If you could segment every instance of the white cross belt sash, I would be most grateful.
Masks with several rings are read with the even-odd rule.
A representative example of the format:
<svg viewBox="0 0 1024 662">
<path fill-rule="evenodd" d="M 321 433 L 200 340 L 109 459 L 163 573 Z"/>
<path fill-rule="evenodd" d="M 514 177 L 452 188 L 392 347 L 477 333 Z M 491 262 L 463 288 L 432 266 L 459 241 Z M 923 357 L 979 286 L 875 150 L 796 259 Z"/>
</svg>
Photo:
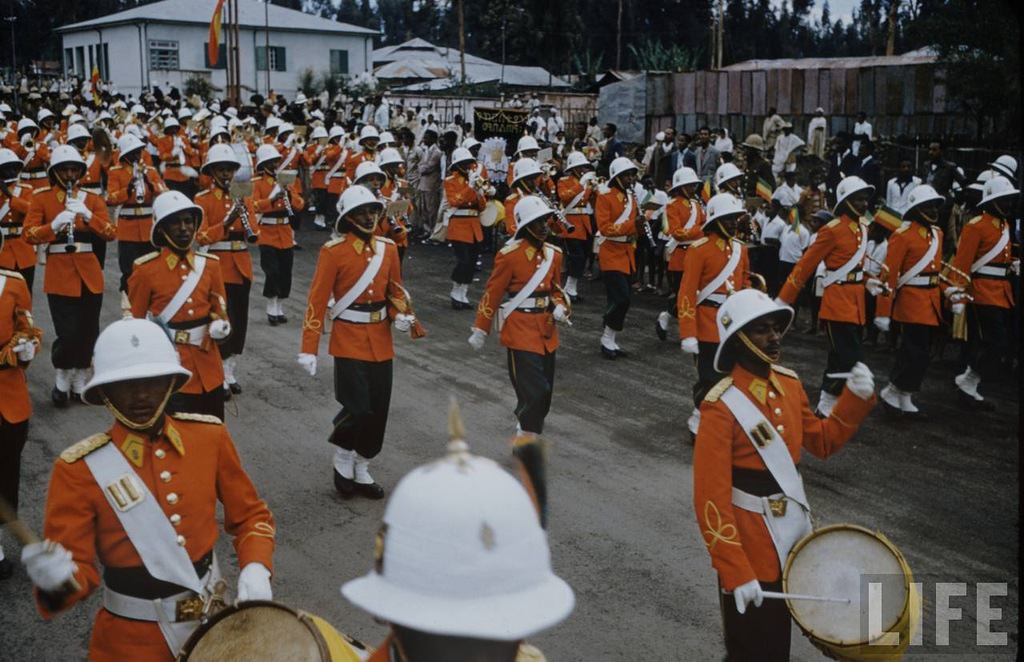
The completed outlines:
<svg viewBox="0 0 1024 662">
<path fill-rule="evenodd" d="M 627 200 L 623 211 L 613 223 L 616 226 L 623 224 L 628 220 L 632 212 L 634 203 L 634 197 L 631 192 L 626 194 Z"/>
<path fill-rule="evenodd" d="M 358 297 L 366 290 L 378 273 L 382 265 L 386 246 L 378 242 L 375 242 L 376 251 L 364 271 L 354 285 L 331 307 L 330 314 L 332 319 L 336 319 L 353 304 Z"/>
<path fill-rule="evenodd" d="M 685 243 L 670 236 L 669 236 L 664 252 L 665 252 L 665 261 L 668 261 L 672 254 L 679 246 Z M 683 227 L 683 231 L 689 231 L 695 224 L 697 217 L 697 205 L 691 201 L 690 208 L 690 214 L 686 222 Z"/>
<path fill-rule="evenodd" d="M 901 275 L 896 284 L 896 289 L 901 288 L 908 284 L 912 284 L 915 278 L 931 264 L 937 252 L 939 243 L 936 228 L 931 228 L 931 241 L 923 256 L 907 271 Z"/>
<path fill-rule="evenodd" d="M 1001 254 L 1009 242 L 1009 233 L 1008 228 L 1004 226 L 1001 236 L 994 246 L 971 265 L 970 273 L 975 273 L 988 264 Z"/>
<path fill-rule="evenodd" d="M 156 317 L 158 321 L 165 325 L 169 323 L 174 316 L 180 309 L 195 290 L 203 273 L 206 264 L 207 258 L 196 253 L 194 269 L 190 272 L 168 304 Z"/>
<path fill-rule="evenodd" d="M 733 276 L 740 260 L 741 252 L 741 244 L 731 239 L 732 251 L 728 261 L 721 271 L 703 288 L 698 292 L 697 297 L 696 304 L 699 305 L 706 300 L 722 286 L 729 278 Z"/>
<path fill-rule="evenodd" d="M 0 220 L 4 219 L 7 215 L 10 210 L 10 201 L 8 198 L 0 208 Z"/>
<path fill-rule="evenodd" d="M 338 159 L 330 170 L 327 172 L 326 179 L 332 178 L 338 170 L 338 169 L 342 167 L 347 159 L 349 153 L 349 149 L 345 149 L 340 155 Z"/>
<path fill-rule="evenodd" d="M 496 322 L 497 330 L 500 332 L 505 320 L 511 312 L 517 308 L 525 301 L 530 298 L 549 272 L 553 263 L 554 251 L 551 247 L 544 245 L 544 259 L 534 272 L 523 288 L 510 300 L 500 305 Z"/>
<path fill-rule="evenodd" d="M 832 285 L 846 280 L 847 275 L 862 264 L 866 252 L 867 242 L 867 234 L 866 229 L 861 228 L 861 236 L 858 248 L 850 259 L 836 270 L 829 271 L 825 277 L 823 283 L 823 287 L 826 288 Z"/>
</svg>

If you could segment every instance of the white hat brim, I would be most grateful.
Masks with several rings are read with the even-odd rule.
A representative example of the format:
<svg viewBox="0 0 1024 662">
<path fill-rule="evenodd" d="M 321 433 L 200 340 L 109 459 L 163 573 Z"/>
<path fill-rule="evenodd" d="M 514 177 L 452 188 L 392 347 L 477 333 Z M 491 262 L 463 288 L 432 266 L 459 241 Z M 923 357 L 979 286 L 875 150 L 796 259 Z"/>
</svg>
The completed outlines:
<svg viewBox="0 0 1024 662">
<path fill-rule="evenodd" d="M 341 594 L 358 607 L 385 621 L 428 633 L 503 641 L 517 641 L 556 625 L 569 616 L 575 605 L 574 593 L 565 581 L 551 573 L 540 583 L 531 588 L 516 593 L 483 597 L 476 599 L 455 599 L 422 594 L 397 587 L 374 571 L 365 576 L 345 583 L 341 588 Z"/>
<path fill-rule="evenodd" d="M 716 349 L 713 361 L 713 367 L 716 372 L 723 373 L 727 372 L 720 365 L 721 357 L 729 339 L 741 331 L 752 322 L 763 317 L 784 312 L 788 314 L 787 322 L 783 334 L 787 333 L 793 322 L 795 315 L 794 309 L 790 305 L 782 304 L 774 311 L 767 312 L 751 319 L 737 328 L 720 341 Z"/>
<path fill-rule="evenodd" d="M 153 362 L 136 364 L 124 369 L 102 375 L 94 375 L 86 385 L 83 395 L 83 400 L 89 404 L 97 405 L 102 404 L 101 400 L 94 399 L 95 389 L 100 386 L 133 379 L 140 379 L 164 376 L 181 376 L 179 382 L 174 390 L 176 391 L 183 387 L 192 376 L 191 372 L 180 365 L 166 362 Z"/>
</svg>

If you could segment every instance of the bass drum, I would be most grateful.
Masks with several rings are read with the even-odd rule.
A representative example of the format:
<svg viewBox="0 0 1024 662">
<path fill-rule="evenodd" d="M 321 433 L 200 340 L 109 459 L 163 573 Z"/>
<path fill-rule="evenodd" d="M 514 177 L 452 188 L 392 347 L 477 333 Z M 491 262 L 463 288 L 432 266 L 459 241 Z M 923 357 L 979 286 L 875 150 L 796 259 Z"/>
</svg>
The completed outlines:
<svg viewBox="0 0 1024 662">
<path fill-rule="evenodd" d="M 194 662 L 225 662 L 237 660 L 255 661 L 324 662 L 359 662 L 368 658 L 371 652 L 362 644 L 343 635 L 321 618 L 271 601 L 248 601 L 219 611 L 193 633 L 177 658 Z"/>
<path fill-rule="evenodd" d="M 500 219 L 504 210 L 503 206 L 498 202 L 494 200 L 490 200 L 487 204 L 484 210 L 480 212 L 479 220 L 482 227 L 493 227 Z"/>
<path fill-rule="evenodd" d="M 898 660 L 909 645 L 914 619 L 920 612 L 920 597 L 914 587 L 910 567 L 898 549 L 883 535 L 860 526 L 849 524 L 837 524 L 818 529 L 798 542 L 789 554 L 783 573 L 783 590 L 788 593 L 817 595 L 850 599 L 849 603 L 802 600 L 786 600 L 792 617 L 807 638 L 830 658 L 842 660 L 867 661 Z M 868 582 L 881 584 L 880 616 L 872 615 L 880 630 L 873 638 L 868 634 Z"/>
</svg>

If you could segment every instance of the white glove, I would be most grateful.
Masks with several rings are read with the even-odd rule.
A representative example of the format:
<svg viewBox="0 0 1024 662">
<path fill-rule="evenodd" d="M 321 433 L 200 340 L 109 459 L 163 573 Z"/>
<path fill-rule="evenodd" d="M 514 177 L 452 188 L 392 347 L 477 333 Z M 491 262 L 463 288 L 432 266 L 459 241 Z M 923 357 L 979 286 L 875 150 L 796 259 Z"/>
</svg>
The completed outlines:
<svg viewBox="0 0 1024 662">
<path fill-rule="evenodd" d="M 682 339 L 681 346 L 682 351 L 689 354 L 699 354 L 699 344 L 697 338 L 693 337 L 690 337 Z"/>
<path fill-rule="evenodd" d="M 279 184 L 275 184 L 274 188 L 271 190 L 269 198 L 272 200 L 276 200 L 281 195 L 283 191 Z"/>
<path fill-rule="evenodd" d="M 890 331 L 891 323 L 891 319 L 888 317 L 876 317 L 874 320 L 874 326 L 879 330 L 886 333 Z"/>
<path fill-rule="evenodd" d="M 413 315 L 398 313 L 393 322 L 393 327 L 398 331 L 403 333 L 409 331 L 415 319 Z"/>
<path fill-rule="evenodd" d="M 961 302 L 951 304 L 951 311 L 953 315 L 962 315 L 965 311 L 965 304 Z"/>
<path fill-rule="evenodd" d="M 21 559 L 32 582 L 40 589 L 46 592 L 56 592 L 67 582 L 72 579 L 77 567 L 72 558 L 71 553 L 58 543 L 48 540 L 42 542 L 32 543 L 23 548 Z"/>
<path fill-rule="evenodd" d="M 879 296 L 884 290 L 883 282 L 875 278 L 868 278 L 865 284 L 865 289 L 873 296 Z"/>
<path fill-rule="evenodd" d="M 272 591 L 270 583 L 271 572 L 263 565 L 255 561 L 244 566 L 240 572 L 237 589 L 237 598 L 238 602 L 253 600 L 272 600 Z"/>
<path fill-rule="evenodd" d="M 733 593 L 737 612 L 740 614 L 744 614 L 748 606 L 753 603 L 755 607 L 759 607 L 764 599 L 763 592 L 758 580 L 756 579 L 739 586 L 734 589 Z"/>
<path fill-rule="evenodd" d="M 57 214 L 57 215 L 51 223 L 50 226 L 55 234 L 59 233 L 67 227 L 71 226 L 74 222 L 76 217 L 75 213 L 69 210 L 64 210 Z"/>
<path fill-rule="evenodd" d="M 85 204 L 85 203 L 77 199 L 68 201 L 66 205 L 66 210 L 78 215 L 80 215 L 87 220 L 92 219 L 92 213 Z"/>
<path fill-rule="evenodd" d="M 863 362 L 857 362 L 850 371 L 851 375 L 846 382 L 847 388 L 855 395 L 862 399 L 867 400 L 871 398 L 875 392 L 875 384 L 872 372 Z"/>
<path fill-rule="evenodd" d="M 557 304 L 553 311 L 553 316 L 556 322 L 561 322 L 567 324 L 568 326 L 572 326 L 567 309 L 561 304 Z"/>
<path fill-rule="evenodd" d="M 20 362 L 29 362 L 36 356 L 36 343 L 31 340 L 24 339 L 14 346 L 14 352 Z"/>
<path fill-rule="evenodd" d="M 316 355 L 307 353 L 300 353 L 298 356 L 297 361 L 302 368 L 311 376 L 315 376 L 317 368 L 317 359 Z"/>
<path fill-rule="evenodd" d="M 1015 275 L 1020 275 L 1020 258 L 1016 258 L 1010 263 L 1009 271 Z"/>
<path fill-rule="evenodd" d="M 471 330 L 471 335 L 468 339 L 469 344 L 473 347 L 473 349 L 478 351 L 483 348 L 487 334 L 480 329 L 473 327 Z"/>
<path fill-rule="evenodd" d="M 222 340 L 228 337 L 231 331 L 231 324 L 226 320 L 218 319 L 210 322 L 209 331 L 210 336 L 215 340 Z"/>
</svg>

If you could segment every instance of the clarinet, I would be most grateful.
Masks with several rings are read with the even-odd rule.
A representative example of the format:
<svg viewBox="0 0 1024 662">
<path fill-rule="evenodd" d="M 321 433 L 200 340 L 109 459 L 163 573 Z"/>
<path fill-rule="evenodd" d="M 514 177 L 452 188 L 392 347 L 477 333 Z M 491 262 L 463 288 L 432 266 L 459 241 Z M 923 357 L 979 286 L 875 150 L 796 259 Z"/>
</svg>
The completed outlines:
<svg viewBox="0 0 1024 662">
<path fill-rule="evenodd" d="M 76 216 L 68 226 L 65 243 L 65 252 L 76 252 L 77 248 L 75 245 L 74 226 L 77 216 Z M 65 207 L 71 202 L 72 198 L 73 187 L 72 184 L 65 184 L 66 190 Z"/>
<path fill-rule="evenodd" d="M 290 197 L 289 192 L 286 187 L 282 186 L 277 178 L 276 173 L 274 179 L 276 185 L 280 186 L 283 192 L 282 197 L 285 209 L 288 217 L 291 218 L 295 215 L 290 201 Z"/>
<path fill-rule="evenodd" d="M 253 244 L 258 241 L 258 234 L 253 230 L 247 209 L 240 197 L 234 197 L 233 204 L 239 208 L 239 218 L 243 227 L 246 243 Z"/>
<path fill-rule="evenodd" d="M 135 193 L 135 198 L 137 206 L 143 206 L 145 199 L 145 184 L 141 177 L 141 175 L 138 160 L 133 165 L 133 178 Z"/>
<path fill-rule="evenodd" d="M 639 224 L 642 228 L 642 232 L 646 238 L 652 250 L 658 248 L 647 218 L 638 210 L 636 224 Z M 627 203 L 632 204 L 636 201 L 632 190 L 627 190 Z"/>
<path fill-rule="evenodd" d="M 574 233 L 575 227 L 567 218 L 562 207 L 551 197 L 546 193 L 542 187 L 538 187 L 537 192 L 540 197 L 545 200 L 554 213 L 556 219 L 566 233 Z"/>
</svg>

